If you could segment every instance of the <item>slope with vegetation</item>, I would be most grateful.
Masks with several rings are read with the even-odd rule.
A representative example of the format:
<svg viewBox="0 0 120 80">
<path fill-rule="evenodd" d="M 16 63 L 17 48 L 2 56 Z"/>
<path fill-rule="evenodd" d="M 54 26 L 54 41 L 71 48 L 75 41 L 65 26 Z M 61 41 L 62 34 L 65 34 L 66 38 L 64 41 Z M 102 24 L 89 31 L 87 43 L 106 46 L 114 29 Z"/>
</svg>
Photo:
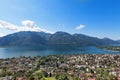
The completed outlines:
<svg viewBox="0 0 120 80">
<path fill-rule="evenodd" d="M 53 34 L 46 33 L 42 32 L 37 32 L 23 31 L 25 32 L 20 32 L 12 34 L 10 34 L 6 36 L 0 38 L 0 46 L 4 46 L 2 47 L 7 46 L 50 46 L 54 45 L 52 46 L 57 45 L 68 45 L 83 46 L 93 46 L 104 45 L 113 44 L 117 44 L 120 42 L 112 40 L 107 38 L 101 39 L 95 37 L 91 37 L 86 35 L 80 34 L 72 34 L 74 35 L 64 32 L 62 32 L 60 31 Z"/>
</svg>

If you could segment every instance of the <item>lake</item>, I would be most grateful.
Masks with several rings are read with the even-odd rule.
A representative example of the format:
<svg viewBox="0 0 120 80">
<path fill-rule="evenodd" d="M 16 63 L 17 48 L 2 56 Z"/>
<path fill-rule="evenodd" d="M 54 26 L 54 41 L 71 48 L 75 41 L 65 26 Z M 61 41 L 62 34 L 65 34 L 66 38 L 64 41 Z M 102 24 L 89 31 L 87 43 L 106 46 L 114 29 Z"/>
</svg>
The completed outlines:
<svg viewBox="0 0 120 80">
<path fill-rule="evenodd" d="M 60 47 L 56 46 L 57 47 L 48 48 L 34 47 L 16 47 L 4 48 L 0 48 L 0 58 L 10 58 L 15 57 L 26 56 L 26 57 L 30 56 L 34 57 L 32 56 L 41 56 L 52 55 L 56 54 L 54 55 L 59 54 L 119 54 L 120 52 L 112 51 L 105 50 L 97 48 L 93 46 L 89 47 L 64 47 L 66 46 L 62 47 L 64 46 Z"/>
</svg>

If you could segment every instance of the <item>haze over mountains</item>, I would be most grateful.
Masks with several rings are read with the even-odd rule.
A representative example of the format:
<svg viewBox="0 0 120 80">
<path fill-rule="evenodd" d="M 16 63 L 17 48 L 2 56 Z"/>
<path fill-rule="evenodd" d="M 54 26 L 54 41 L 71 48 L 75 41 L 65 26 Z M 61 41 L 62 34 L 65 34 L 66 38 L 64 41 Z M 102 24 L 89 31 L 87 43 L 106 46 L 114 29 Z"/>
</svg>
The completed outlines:
<svg viewBox="0 0 120 80">
<path fill-rule="evenodd" d="M 113 44 L 117 44 L 120 42 L 112 40 L 108 38 L 100 39 L 96 37 L 93 37 L 81 34 L 72 34 L 74 35 L 65 32 L 59 31 L 53 34 L 51 34 L 43 32 L 37 32 L 25 31 L 21 31 L 23 32 L 19 32 L 12 34 L 10 34 L 6 36 L 0 38 L 0 46 L 4 47 L 7 46 L 47 46 L 62 45 L 71 45 L 75 46 L 73 45 L 78 46 L 95 46 L 104 45 Z"/>
</svg>

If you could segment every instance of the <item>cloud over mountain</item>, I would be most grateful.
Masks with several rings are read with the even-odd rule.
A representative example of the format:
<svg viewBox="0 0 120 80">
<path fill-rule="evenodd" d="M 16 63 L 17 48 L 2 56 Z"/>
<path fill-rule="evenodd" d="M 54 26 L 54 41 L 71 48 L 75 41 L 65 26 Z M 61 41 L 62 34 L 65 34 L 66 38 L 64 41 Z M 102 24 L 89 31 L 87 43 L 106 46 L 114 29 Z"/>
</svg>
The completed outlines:
<svg viewBox="0 0 120 80">
<path fill-rule="evenodd" d="M 79 26 L 74 29 L 79 30 L 85 28 L 85 25 L 81 24 Z"/>
<path fill-rule="evenodd" d="M 47 30 L 39 27 L 35 24 L 35 22 L 30 20 L 26 20 L 21 22 L 22 24 L 22 26 L 18 26 L 8 22 L 1 20 L 0 21 L 0 27 L 3 28 L 10 30 L 17 31 L 33 31 L 40 32 L 53 33 L 53 32 Z"/>
<path fill-rule="evenodd" d="M 30 28 L 36 27 L 36 25 L 34 21 L 26 20 L 24 21 L 22 21 L 23 26 L 32 27 Z"/>
</svg>

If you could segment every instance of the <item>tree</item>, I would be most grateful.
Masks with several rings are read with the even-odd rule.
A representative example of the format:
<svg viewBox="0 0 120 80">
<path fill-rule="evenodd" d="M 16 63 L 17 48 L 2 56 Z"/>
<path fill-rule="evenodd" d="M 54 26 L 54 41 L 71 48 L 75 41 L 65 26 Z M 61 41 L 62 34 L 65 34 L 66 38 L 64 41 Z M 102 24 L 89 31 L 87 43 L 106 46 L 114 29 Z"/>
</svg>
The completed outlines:
<svg viewBox="0 0 120 80">
<path fill-rule="evenodd" d="M 29 80 L 35 80 L 34 76 L 32 74 L 29 78 Z"/>
<path fill-rule="evenodd" d="M 41 80 L 43 77 L 44 76 L 40 73 L 36 73 L 35 78 L 36 76 L 36 80 Z"/>
<path fill-rule="evenodd" d="M 55 79 L 56 78 L 58 80 L 69 80 L 69 77 L 68 79 L 67 75 L 62 74 L 60 75 L 56 75 Z"/>
<path fill-rule="evenodd" d="M 48 73 L 44 71 L 40 72 L 42 73 L 44 77 L 48 77 Z"/>
</svg>

